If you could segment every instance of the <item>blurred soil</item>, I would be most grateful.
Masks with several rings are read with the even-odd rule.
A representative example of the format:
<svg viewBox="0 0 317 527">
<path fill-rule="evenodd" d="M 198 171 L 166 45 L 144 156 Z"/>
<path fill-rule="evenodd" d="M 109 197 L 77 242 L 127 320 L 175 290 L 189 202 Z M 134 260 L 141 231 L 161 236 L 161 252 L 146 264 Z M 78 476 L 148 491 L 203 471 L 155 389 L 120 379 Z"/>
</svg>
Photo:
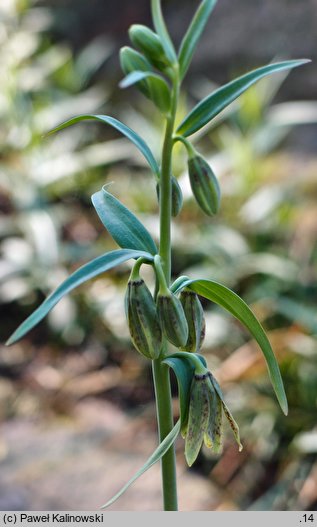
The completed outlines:
<svg viewBox="0 0 317 527">
<path fill-rule="evenodd" d="M 3 405 L 0 413 L 2 417 L 0 447 L 0 510 L 96 510 L 121 488 L 126 482 L 143 464 L 155 448 L 157 443 L 154 402 L 151 398 L 148 375 L 144 375 L 142 362 L 136 356 L 128 368 L 123 364 L 119 367 L 112 364 L 103 369 L 101 355 L 90 353 L 93 358 L 73 353 L 52 360 L 51 366 L 46 362 L 45 351 L 41 350 L 38 356 L 19 372 L 17 364 L 21 358 L 21 348 L 17 346 L 11 349 L 10 366 L 6 363 L 6 377 L 0 378 L 0 398 Z M 178 455 L 180 510 L 209 510 L 215 507 L 216 492 L 204 477 L 186 469 L 182 450 L 184 441 L 180 438 Z M 158 463 L 141 477 L 118 502 L 112 505 L 111 510 L 161 510 L 160 468 Z"/>
<path fill-rule="evenodd" d="M 156 442 L 156 435 L 148 418 L 131 419 L 110 403 L 97 401 L 92 398 L 78 404 L 71 419 L 54 419 L 36 422 L 20 419 L 7 422 L 2 426 L 2 435 L 0 447 L 1 463 L 0 488 L 0 510 L 88 510 L 97 509 L 119 489 L 141 466 L 154 449 Z M 157 464 L 141 477 L 119 501 L 111 506 L 110 510 L 161 510 L 159 465 Z M 181 510 L 207 510 L 213 507 L 215 496 L 210 484 L 204 478 L 186 470 L 181 462 L 178 467 L 180 499 Z"/>
</svg>

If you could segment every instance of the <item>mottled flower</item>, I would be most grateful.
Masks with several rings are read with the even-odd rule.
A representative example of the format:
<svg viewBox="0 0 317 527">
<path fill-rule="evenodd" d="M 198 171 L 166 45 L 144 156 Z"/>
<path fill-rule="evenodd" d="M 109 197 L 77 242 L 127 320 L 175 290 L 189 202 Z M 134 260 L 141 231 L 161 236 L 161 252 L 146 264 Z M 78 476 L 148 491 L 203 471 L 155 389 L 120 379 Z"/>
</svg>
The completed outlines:
<svg viewBox="0 0 317 527">
<path fill-rule="evenodd" d="M 195 373 L 193 377 L 191 386 L 187 427 L 183 433 L 185 437 L 185 457 L 189 467 L 193 464 L 197 457 L 201 447 L 204 442 L 207 447 L 211 449 L 216 453 L 220 453 L 222 449 L 223 423 L 223 412 L 227 418 L 239 447 L 239 452 L 243 448 L 240 441 L 239 428 L 225 402 L 224 402 L 222 393 L 218 383 L 211 373 L 207 371 L 204 373 Z"/>
</svg>

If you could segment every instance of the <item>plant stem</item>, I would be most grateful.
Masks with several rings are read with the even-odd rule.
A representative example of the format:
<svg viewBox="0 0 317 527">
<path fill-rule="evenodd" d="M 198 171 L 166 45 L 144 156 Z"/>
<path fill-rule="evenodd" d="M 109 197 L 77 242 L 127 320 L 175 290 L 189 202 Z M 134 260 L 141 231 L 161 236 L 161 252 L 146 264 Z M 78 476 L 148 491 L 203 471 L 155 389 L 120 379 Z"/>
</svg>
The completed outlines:
<svg viewBox="0 0 317 527">
<path fill-rule="evenodd" d="M 179 88 L 177 71 L 174 76 L 171 109 L 170 113 L 167 118 L 162 154 L 162 158 L 160 182 L 160 248 L 159 252 L 167 284 L 170 284 L 171 274 L 171 179 L 172 161 L 173 135 L 178 98 Z"/>
<path fill-rule="evenodd" d="M 163 270 L 167 285 L 169 286 L 171 278 L 171 183 L 173 136 L 179 89 L 178 70 L 179 68 L 175 67 L 174 74 L 171 110 L 167 118 L 162 153 L 162 158 L 160 182 L 160 248 L 159 252 Z M 153 375 L 156 399 L 157 417 L 160 442 L 165 438 L 172 429 L 174 424 L 173 422 L 172 401 L 168 366 L 162 363 L 162 359 L 166 356 L 168 347 L 166 339 L 162 347 L 161 357 L 153 361 Z M 175 449 L 173 445 L 171 447 L 163 457 L 161 461 L 161 465 L 164 511 L 178 511 L 177 498 L 176 465 L 175 454 Z"/>
<path fill-rule="evenodd" d="M 169 367 L 162 363 L 160 359 L 152 361 L 153 369 L 153 380 L 154 380 L 159 436 L 160 442 L 166 437 L 174 426 L 171 399 L 171 395 L 169 375 Z M 177 494 L 176 469 L 175 453 L 174 446 L 171 446 L 161 460 L 161 469 L 164 511 L 178 511 Z"/>
</svg>

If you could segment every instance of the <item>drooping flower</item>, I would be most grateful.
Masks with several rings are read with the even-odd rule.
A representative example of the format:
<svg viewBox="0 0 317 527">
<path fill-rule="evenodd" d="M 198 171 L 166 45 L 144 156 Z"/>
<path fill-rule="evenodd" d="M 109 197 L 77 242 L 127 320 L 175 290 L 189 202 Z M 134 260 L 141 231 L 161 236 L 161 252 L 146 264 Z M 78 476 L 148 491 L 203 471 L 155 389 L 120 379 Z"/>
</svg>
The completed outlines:
<svg viewBox="0 0 317 527">
<path fill-rule="evenodd" d="M 191 385 L 187 426 L 183 433 L 185 440 L 185 457 L 189 467 L 193 464 L 197 457 L 203 443 L 216 453 L 220 453 L 222 449 L 223 425 L 223 413 L 228 420 L 236 440 L 239 446 L 239 451 L 243 449 L 240 439 L 239 428 L 224 400 L 219 384 L 210 372 L 207 369 L 205 373 L 194 373 Z"/>
</svg>

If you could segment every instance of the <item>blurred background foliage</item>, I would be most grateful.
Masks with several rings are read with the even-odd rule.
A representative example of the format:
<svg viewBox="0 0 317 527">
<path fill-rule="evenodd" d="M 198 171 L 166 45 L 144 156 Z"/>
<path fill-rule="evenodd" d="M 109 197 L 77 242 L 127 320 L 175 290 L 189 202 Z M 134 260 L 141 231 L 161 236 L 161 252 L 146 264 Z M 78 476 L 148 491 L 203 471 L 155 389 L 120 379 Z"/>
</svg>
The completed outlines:
<svg viewBox="0 0 317 527">
<path fill-rule="evenodd" d="M 183 210 L 173 224 L 173 268 L 176 275 L 211 277 L 229 286 L 248 302 L 267 330 L 281 367 L 291 410 L 287 418 L 282 415 L 273 396 L 262 355 L 238 323 L 215 306 L 205 303 L 207 333 L 203 351 L 210 367 L 222 385 L 240 427 L 245 449 L 240 455 L 228 436 L 221 458 L 203 449 L 192 471 L 200 476 L 213 498 L 204 502 L 206 509 L 275 510 L 316 510 L 317 500 L 317 347 L 316 288 L 317 268 L 317 131 L 316 70 L 313 64 L 289 75 L 277 74 L 255 86 L 210 125 L 193 137 L 197 147 L 209 160 L 222 185 L 221 213 L 211 221 L 199 211 L 190 195 L 185 154 L 180 145 L 175 150 L 174 171 L 182 187 L 185 199 Z M 0 259 L 1 341 L 77 266 L 115 246 L 103 228 L 90 205 L 90 195 L 107 182 L 113 182 L 113 192 L 142 219 L 155 238 L 158 233 L 156 192 L 143 160 L 128 142 L 107 128 L 90 123 L 71 128 L 49 138 L 43 136 L 51 127 L 79 113 L 106 113 L 121 119 L 147 139 L 156 155 L 160 152 L 162 123 L 155 109 L 134 90 L 119 90 L 118 48 L 127 42 L 126 32 L 131 22 L 149 22 L 149 2 L 104 2 L 62 1 L 3 0 L 0 7 L 0 214 Z M 128 264 L 82 287 L 54 308 L 48 318 L 20 343 L 8 349 L 2 346 L 0 357 L 0 418 L 6 427 L 0 450 L 3 479 L 0 488 L 10 481 L 12 493 L 0 502 L 1 508 L 39 508 L 40 501 L 11 501 L 21 465 L 10 442 L 10 426 L 23 423 L 71 423 L 75 418 L 78 403 L 89 400 L 106 413 L 111 407 L 137 419 L 138 425 L 149 432 L 155 431 L 154 399 L 149 365 L 132 349 L 124 317 L 123 301 L 129 268 Z M 182 97 L 180 118 L 195 101 L 205 95 L 220 82 L 273 58 L 295 58 L 316 55 L 316 34 L 311 27 L 317 16 L 313 1 L 297 2 L 283 0 L 280 4 L 240 1 L 229 17 L 226 0 L 220 1 L 194 61 L 193 74 L 186 81 L 187 94 Z M 178 41 L 192 10 L 190 2 L 167 1 L 166 10 L 172 33 Z M 185 469 L 181 441 L 177 444 L 179 464 Z M 25 438 L 28 429 L 19 428 L 19 437 Z M 250 29 L 248 16 L 258 17 Z M 57 493 L 55 508 L 62 509 Z M 198 498 L 194 508 L 202 505 Z"/>
</svg>

